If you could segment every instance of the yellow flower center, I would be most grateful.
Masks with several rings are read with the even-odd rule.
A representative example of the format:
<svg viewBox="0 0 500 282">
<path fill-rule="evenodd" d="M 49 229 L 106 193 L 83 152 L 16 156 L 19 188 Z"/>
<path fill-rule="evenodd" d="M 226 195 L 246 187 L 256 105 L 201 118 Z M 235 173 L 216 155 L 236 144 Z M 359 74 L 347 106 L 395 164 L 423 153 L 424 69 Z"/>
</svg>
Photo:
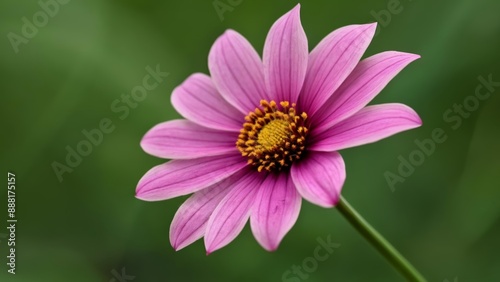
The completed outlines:
<svg viewBox="0 0 500 282">
<path fill-rule="evenodd" d="M 270 102 L 263 100 L 260 103 L 262 108 L 256 108 L 254 112 L 249 113 L 245 118 L 246 122 L 243 125 L 236 146 L 243 156 L 248 158 L 248 163 L 256 167 L 259 172 L 264 170 L 271 171 L 279 171 L 290 166 L 295 160 L 299 160 L 305 149 L 306 138 L 308 130 L 304 123 L 308 115 L 304 112 L 297 116 L 295 108 L 295 104 L 290 105 L 287 101 L 280 102 L 279 107 L 274 100 Z"/>
<path fill-rule="evenodd" d="M 290 123 L 285 120 L 277 119 L 279 120 L 272 120 L 263 127 L 258 134 L 257 143 L 262 147 L 267 150 L 271 150 L 275 146 L 279 145 L 284 139 L 288 138 L 290 132 L 289 127 Z"/>
</svg>

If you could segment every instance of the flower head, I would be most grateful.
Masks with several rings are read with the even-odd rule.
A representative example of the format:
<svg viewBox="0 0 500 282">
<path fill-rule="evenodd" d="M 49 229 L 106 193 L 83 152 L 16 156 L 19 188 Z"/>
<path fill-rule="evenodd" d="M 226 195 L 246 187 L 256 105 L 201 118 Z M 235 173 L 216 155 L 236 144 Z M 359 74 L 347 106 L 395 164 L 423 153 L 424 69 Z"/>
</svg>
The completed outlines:
<svg viewBox="0 0 500 282">
<path fill-rule="evenodd" d="M 338 200 L 346 176 L 344 162 L 338 150 L 374 142 L 392 135 L 422 125 L 419 116 L 410 108 L 401 104 L 367 105 L 398 72 L 420 56 L 412 54 L 391 51 L 378 54 L 360 61 L 375 32 L 376 24 L 352 25 L 335 30 L 327 36 L 309 53 L 307 39 L 300 21 L 300 6 L 298 5 L 274 23 L 266 39 L 262 60 L 247 40 L 237 32 L 228 30 L 216 40 L 209 54 L 209 66 L 211 77 L 203 74 L 193 74 L 172 93 L 172 104 L 187 120 L 173 120 L 154 126 L 144 137 L 140 145 L 145 151 L 155 156 L 174 160 L 153 168 L 139 181 L 135 197 L 148 201 L 164 200 L 193 193 L 177 211 L 170 228 L 170 242 L 177 251 L 203 237 L 207 252 L 212 252 L 230 243 L 241 231 L 248 220 L 255 238 L 267 250 L 274 251 L 297 220 L 302 198 L 322 207 L 334 207 Z"/>
</svg>

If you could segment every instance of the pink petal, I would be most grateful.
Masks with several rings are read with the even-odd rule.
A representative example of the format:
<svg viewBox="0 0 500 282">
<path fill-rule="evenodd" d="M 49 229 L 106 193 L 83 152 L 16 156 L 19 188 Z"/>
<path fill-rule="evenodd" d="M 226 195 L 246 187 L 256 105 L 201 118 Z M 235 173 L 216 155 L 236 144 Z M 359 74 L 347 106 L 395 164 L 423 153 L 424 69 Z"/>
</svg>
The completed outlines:
<svg viewBox="0 0 500 282">
<path fill-rule="evenodd" d="M 186 160 L 173 160 L 161 165 L 156 166 L 147 172 L 139 181 L 136 191 L 136 197 L 142 200 L 149 201 L 155 201 L 164 200 L 192 193 L 214 184 L 228 177 L 246 166 L 246 161 L 238 152 L 237 154 L 209 157 Z"/>
<path fill-rule="evenodd" d="M 347 119 L 335 125 L 325 132 L 313 136 L 311 141 L 310 150 L 331 152 L 374 142 L 403 131 L 418 127 L 422 124 L 421 120 L 416 112 L 407 106 L 402 104 L 383 104 L 366 107 Z"/>
<path fill-rule="evenodd" d="M 342 83 L 348 76 L 358 63 L 371 41 L 376 29 L 376 23 L 371 24 L 359 25 L 351 25 L 335 30 L 326 37 L 314 48 L 309 57 L 309 62 L 302 92 L 299 99 L 299 103 L 305 110 L 310 115 L 314 114 Z"/>
<path fill-rule="evenodd" d="M 244 123 L 244 115 L 231 105 L 219 94 L 212 81 L 207 75 L 198 73 L 192 75 L 172 92 L 171 101 L 176 110 L 184 117 L 198 124 L 209 128 L 227 131 L 239 131 Z"/>
<path fill-rule="evenodd" d="M 176 213 L 170 227 L 170 241 L 173 248 L 177 251 L 189 245 L 202 237 L 205 233 L 207 223 L 212 213 L 221 201 L 231 190 L 230 188 L 241 178 L 245 171 L 240 171 L 218 183 L 195 193 L 183 203 Z"/>
<path fill-rule="evenodd" d="M 341 156 L 338 152 L 315 152 L 311 151 L 303 160 L 293 164 L 291 171 L 291 176 L 296 188 L 302 197 L 312 203 L 322 207 L 332 207 L 336 205 L 340 197 L 341 190 L 343 186 L 346 177 L 345 166 L 344 162 Z"/>
<path fill-rule="evenodd" d="M 227 101 L 246 115 L 260 105 L 260 99 L 267 99 L 267 97 L 264 80 L 263 65 L 258 54 L 247 40 L 237 32 L 232 30 L 228 30 L 218 38 L 212 47 L 209 54 L 209 67 L 212 78 L 217 88 L 221 94 Z"/>
<path fill-rule="evenodd" d="M 288 173 L 280 173 L 278 174 L 270 174 L 262 184 L 253 206 L 250 221 L 253 233 L 258 242 L 268 251 L 273 251 L 277 249 L 282 239 L 294 225 L 299 215 L 301 204 L 301 198 L 296 189 Z"/>
<path fill-rule="evenodd" d="M 207 255 L 225 246 L 235 239 L 242 230 L 250 215 L 250 211 L 260 186 L 265 177 L 265 173 L 259 173 L 249 167 L 246 175 L 242 177 L 220 203 L 212 214 L 208 222 L 206 233 L 204 239 Z"/>
<path fill-rule="evenodd" d="M 364 107 L 407 65 L 420 57 L 420 55 L 391 51 L 375 55 L 360 62 L 338 90 L 326 102 L 315 115 L 311 117 L 311 123 L 319 125 L 314 129 L 317 133 L 326 130 L 337 123 L 357 112 Z"/>
<path fill-rule="evenodd" d="M 156 125 L 146 133 L 141 142 L 141 146 L 147 153 L 161 158 L 174 159 L 188 159 L 226 154 L 234 152 L 237 152 L 235 141 L 238 137 L 238 133 L 234 132 L 226 132 L 203 127 L 187 120 L 173 120 Z"/>
<path fill-rule="evenodd" d="M 308 53 L 308 45 L 307 38 L 301 24 L 300 17 L 300 3 L 295 8 L 277 20 L 271 28 L 266 39 L 263 54 L 264 69 L 266 81 L 271 99 L 277 102 L 284 101 L 297 102 L 299 94 L 303 84 L 307 69 Z"/>
</svg>

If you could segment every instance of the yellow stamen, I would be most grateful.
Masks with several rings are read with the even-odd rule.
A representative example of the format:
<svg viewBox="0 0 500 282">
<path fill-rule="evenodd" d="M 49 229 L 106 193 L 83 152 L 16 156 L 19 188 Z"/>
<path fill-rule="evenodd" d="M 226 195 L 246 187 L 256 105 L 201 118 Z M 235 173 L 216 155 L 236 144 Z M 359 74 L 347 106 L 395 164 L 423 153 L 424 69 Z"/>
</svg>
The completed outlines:
<svg viewBox="0 0 500 282">
<path fill-rule="evenodd" d="M 275 146 L 281 144 L 282 141 L 288 137 L 289 133 L 289 122 L 285 120 L 277 119 L 279 120 L 273 120 L 263 126 L 263 127 L 258 134 L 257 141 L 258 144 L 265 149 L 268 150 L 272 149 Z"/>
<path fill-rule="evenodd" d="M 280 102 L 280 106 L 274 101 L 269 101 L 261 100 L 261 108 L 256 108 L 254 112 L 249 113 L 245 118 L 245 122 L 240 132 L 236 145 L 243 156 L 248 158 L 248 163 L 256 167 L 259 172 L 264 170 L 269 171 L 281 170 L 290 166 L 292 162 L 299 159 L 305 149 L 306 139 L 308 130 L 304 123 L 307 118 L 307 113 L 297 114 L 294 104 L 284 101 Z"/>
</svg>

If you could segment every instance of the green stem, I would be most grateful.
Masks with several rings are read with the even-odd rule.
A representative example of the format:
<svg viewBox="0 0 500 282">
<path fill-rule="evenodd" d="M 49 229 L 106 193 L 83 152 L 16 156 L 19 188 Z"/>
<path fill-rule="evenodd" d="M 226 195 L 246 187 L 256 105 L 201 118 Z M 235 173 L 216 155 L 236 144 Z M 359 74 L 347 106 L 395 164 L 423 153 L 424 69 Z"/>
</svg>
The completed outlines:
<svg viewBox="0 0 500 282">
<path fill-rule="evenodd" d="M 342 197 L 336 207 L 340 212 L 369 243 L 379 251 L 381 255 L 385 257 L 394 268 L 409 281 L 422 282 L 426 281 L 424 277 L 383 237 Z"/>
</svg>

